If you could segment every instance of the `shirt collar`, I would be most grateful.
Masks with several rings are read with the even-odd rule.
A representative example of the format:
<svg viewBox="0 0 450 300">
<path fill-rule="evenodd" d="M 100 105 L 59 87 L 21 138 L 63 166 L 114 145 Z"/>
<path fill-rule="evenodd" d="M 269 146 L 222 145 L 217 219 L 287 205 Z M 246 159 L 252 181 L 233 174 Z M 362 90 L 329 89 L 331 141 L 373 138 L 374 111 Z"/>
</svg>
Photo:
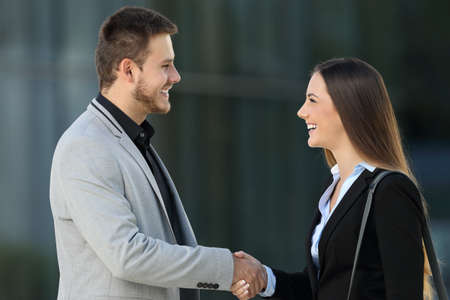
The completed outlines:
<svg viewBox="0 0 450 300">
<path fill-rule="evenodd" d="M 327 219 L 328 219 L 330 215 L 329 210 L 329 200 L 334 189 L 337 183 L 340 178 L 340 174 L 338 165 L 336 163 L 330 170 L 333 176 L 333 181 L 329 187 L 326 190 L 322 196 L 319 201 L 319 209 L 322 215 Z M 355 166 L 353 171 L 350 177 L 351 177 L 357 174 L 361 174 L 365 169 L 372 172 L 377 168 L 363 161 Z M 339 204 L 339 200 L 336 205 L 333 209 Z"/>
<path fill-rule="evenodd" d="M 365 169 L 371 172 L 373 172 L 376 168 L 376 167 L 371 165 L 364 161 L 362 161 L 355 166 L 353 172 L 354 173 L 362 169 Z M 336 163 L 331 169 L 330 171 L 333 176 L 333 178 L 339 177 L 340 175 L 339 167 Z"/>
<path fill-rule="evenodd" d="M 97 101 L 113 116 L 133 142 L 140 141 L 140 142 L 149 143 L 150 139 L 154 134 L 155 130 L 146 119 L 140 126 L 137 124 L 121 110 L 109 100 L 105 97 L 99 92 L 98 96 L 96 98 Z"/>
</svg>

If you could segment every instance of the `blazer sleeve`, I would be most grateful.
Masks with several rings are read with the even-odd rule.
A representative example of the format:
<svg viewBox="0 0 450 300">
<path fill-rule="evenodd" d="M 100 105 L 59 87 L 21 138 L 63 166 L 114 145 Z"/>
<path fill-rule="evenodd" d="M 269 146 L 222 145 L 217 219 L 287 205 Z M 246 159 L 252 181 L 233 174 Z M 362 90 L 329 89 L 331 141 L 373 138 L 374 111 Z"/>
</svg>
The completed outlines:
<svg viewBox="0 0 450 300">
<path fill-rule="evenodd" d="M 398 174 L 394 174 L 388 176 L 381 181 L 374 195 L 373 210 L 377 237 L 384 276 L 386 292 L 386 299 L 406 300 L 417 299 L 423 299 L 423 283 L 424 261 L 422 246 L 422 237 L 420 219 L 421 212 L 420 208 L 420 196 L 415 185 L 404 175 Z"/>
<path fill-rule="evenodd" d="M 282 300 L 294 300 L 301 299 L 305 300 L 312 299 L 312 292 L 309 277 L 307 271 L 307 267 L 301 272 L 291 273 L 287 273 L 283 271 L 279 270 L 273 269 L 274 274 L 276 278 L 276 286 L 274 294 L 271 298 L 274 298 Z"/>
<path fill-rule="evenodd" d="M 64 201 L 68 214 L 87 243 L 115 277 L 125 280 L 153 286 L 167 287 L 196 288 L 199 282 L 216 282 L 219 290 L 230 290 L 233 274 L 233 261 L 231 253 L 228 249 L 198 246 L 194 247 L 183 246 L 170 244 L 162 240 L 147 236 L 140 232 L 130 204 L 123 194 L 123 181 L 119 164 L 110 151 L 105 145 L 90 138 L 82 137 L 65 144 L 55 155 L 54 163 L 55 181 L 58 186 L 60 201 Z"/>
</svg>

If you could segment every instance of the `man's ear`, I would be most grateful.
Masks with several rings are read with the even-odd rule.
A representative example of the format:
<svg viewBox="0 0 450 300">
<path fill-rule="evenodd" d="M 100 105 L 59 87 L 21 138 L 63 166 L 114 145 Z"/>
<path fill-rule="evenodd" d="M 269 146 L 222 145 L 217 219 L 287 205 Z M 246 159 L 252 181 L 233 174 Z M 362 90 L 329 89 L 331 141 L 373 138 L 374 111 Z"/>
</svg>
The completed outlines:
<svg viewBox="0 0 450 300">
<path fill-rule="evenodd" d="M 133 83 L 135 80 L 135 76 L 134 72 L 136 71 L 136 66 L 134 62 L 130 59 L 129 58 L 125 58 L 119 63 L 118 68 L 118 77 L 120 77 L 129 83 Z"/>
</svg>

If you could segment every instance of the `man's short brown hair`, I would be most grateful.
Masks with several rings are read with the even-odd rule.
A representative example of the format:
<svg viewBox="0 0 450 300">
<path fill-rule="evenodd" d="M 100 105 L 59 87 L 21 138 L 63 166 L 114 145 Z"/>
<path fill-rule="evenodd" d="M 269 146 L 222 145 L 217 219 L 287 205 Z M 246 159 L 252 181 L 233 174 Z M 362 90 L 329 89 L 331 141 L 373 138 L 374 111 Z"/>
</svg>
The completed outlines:
<svg viewBox="0 0 450 300">
<path fill-rule="evenodd" d="M 115 72 L 118 68 L 119 63 L 125 58 L 131 59 L 141 68 L 148 54 L 147 49 L 148 42 L 152 35 L 163 33 L 174 34 L 177 32 L 177 26 L 167 18 L 154 10 L 138 7 L 123 7 L 107 19 L 103 23 L 99 32 L 98 42 L 95 54 L 96 66 L 100 89 L 109 88 L 117 78 Z"/>
</svg>

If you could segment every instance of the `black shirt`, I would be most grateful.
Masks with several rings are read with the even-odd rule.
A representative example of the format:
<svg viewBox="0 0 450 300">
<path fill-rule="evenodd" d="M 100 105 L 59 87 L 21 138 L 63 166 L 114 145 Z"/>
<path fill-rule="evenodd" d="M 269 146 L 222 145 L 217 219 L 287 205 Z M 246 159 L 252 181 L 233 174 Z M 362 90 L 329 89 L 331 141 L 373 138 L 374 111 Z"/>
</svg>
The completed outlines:
<svg viewBox="0 0 450 300">
<path fill-rule="evenodd" d="M 176 238 L 178 243 L 182 244 L 180 232 L 179 222 L 174 203 L 174 198 L 169 188 L 166 177 L 162 171 L 159 163 L 157 163 L 157 159 L 150 147 L 150 140 L 156 131 L 146 119 L 141 125 L 137 124 L 121 110 L 100 93 L 99 93 L 96 99 L 115 119 L 120 125 L 139 150 L 145 159 L 153 174 L 158 185 L 162 197 Z"/>
</svg>

